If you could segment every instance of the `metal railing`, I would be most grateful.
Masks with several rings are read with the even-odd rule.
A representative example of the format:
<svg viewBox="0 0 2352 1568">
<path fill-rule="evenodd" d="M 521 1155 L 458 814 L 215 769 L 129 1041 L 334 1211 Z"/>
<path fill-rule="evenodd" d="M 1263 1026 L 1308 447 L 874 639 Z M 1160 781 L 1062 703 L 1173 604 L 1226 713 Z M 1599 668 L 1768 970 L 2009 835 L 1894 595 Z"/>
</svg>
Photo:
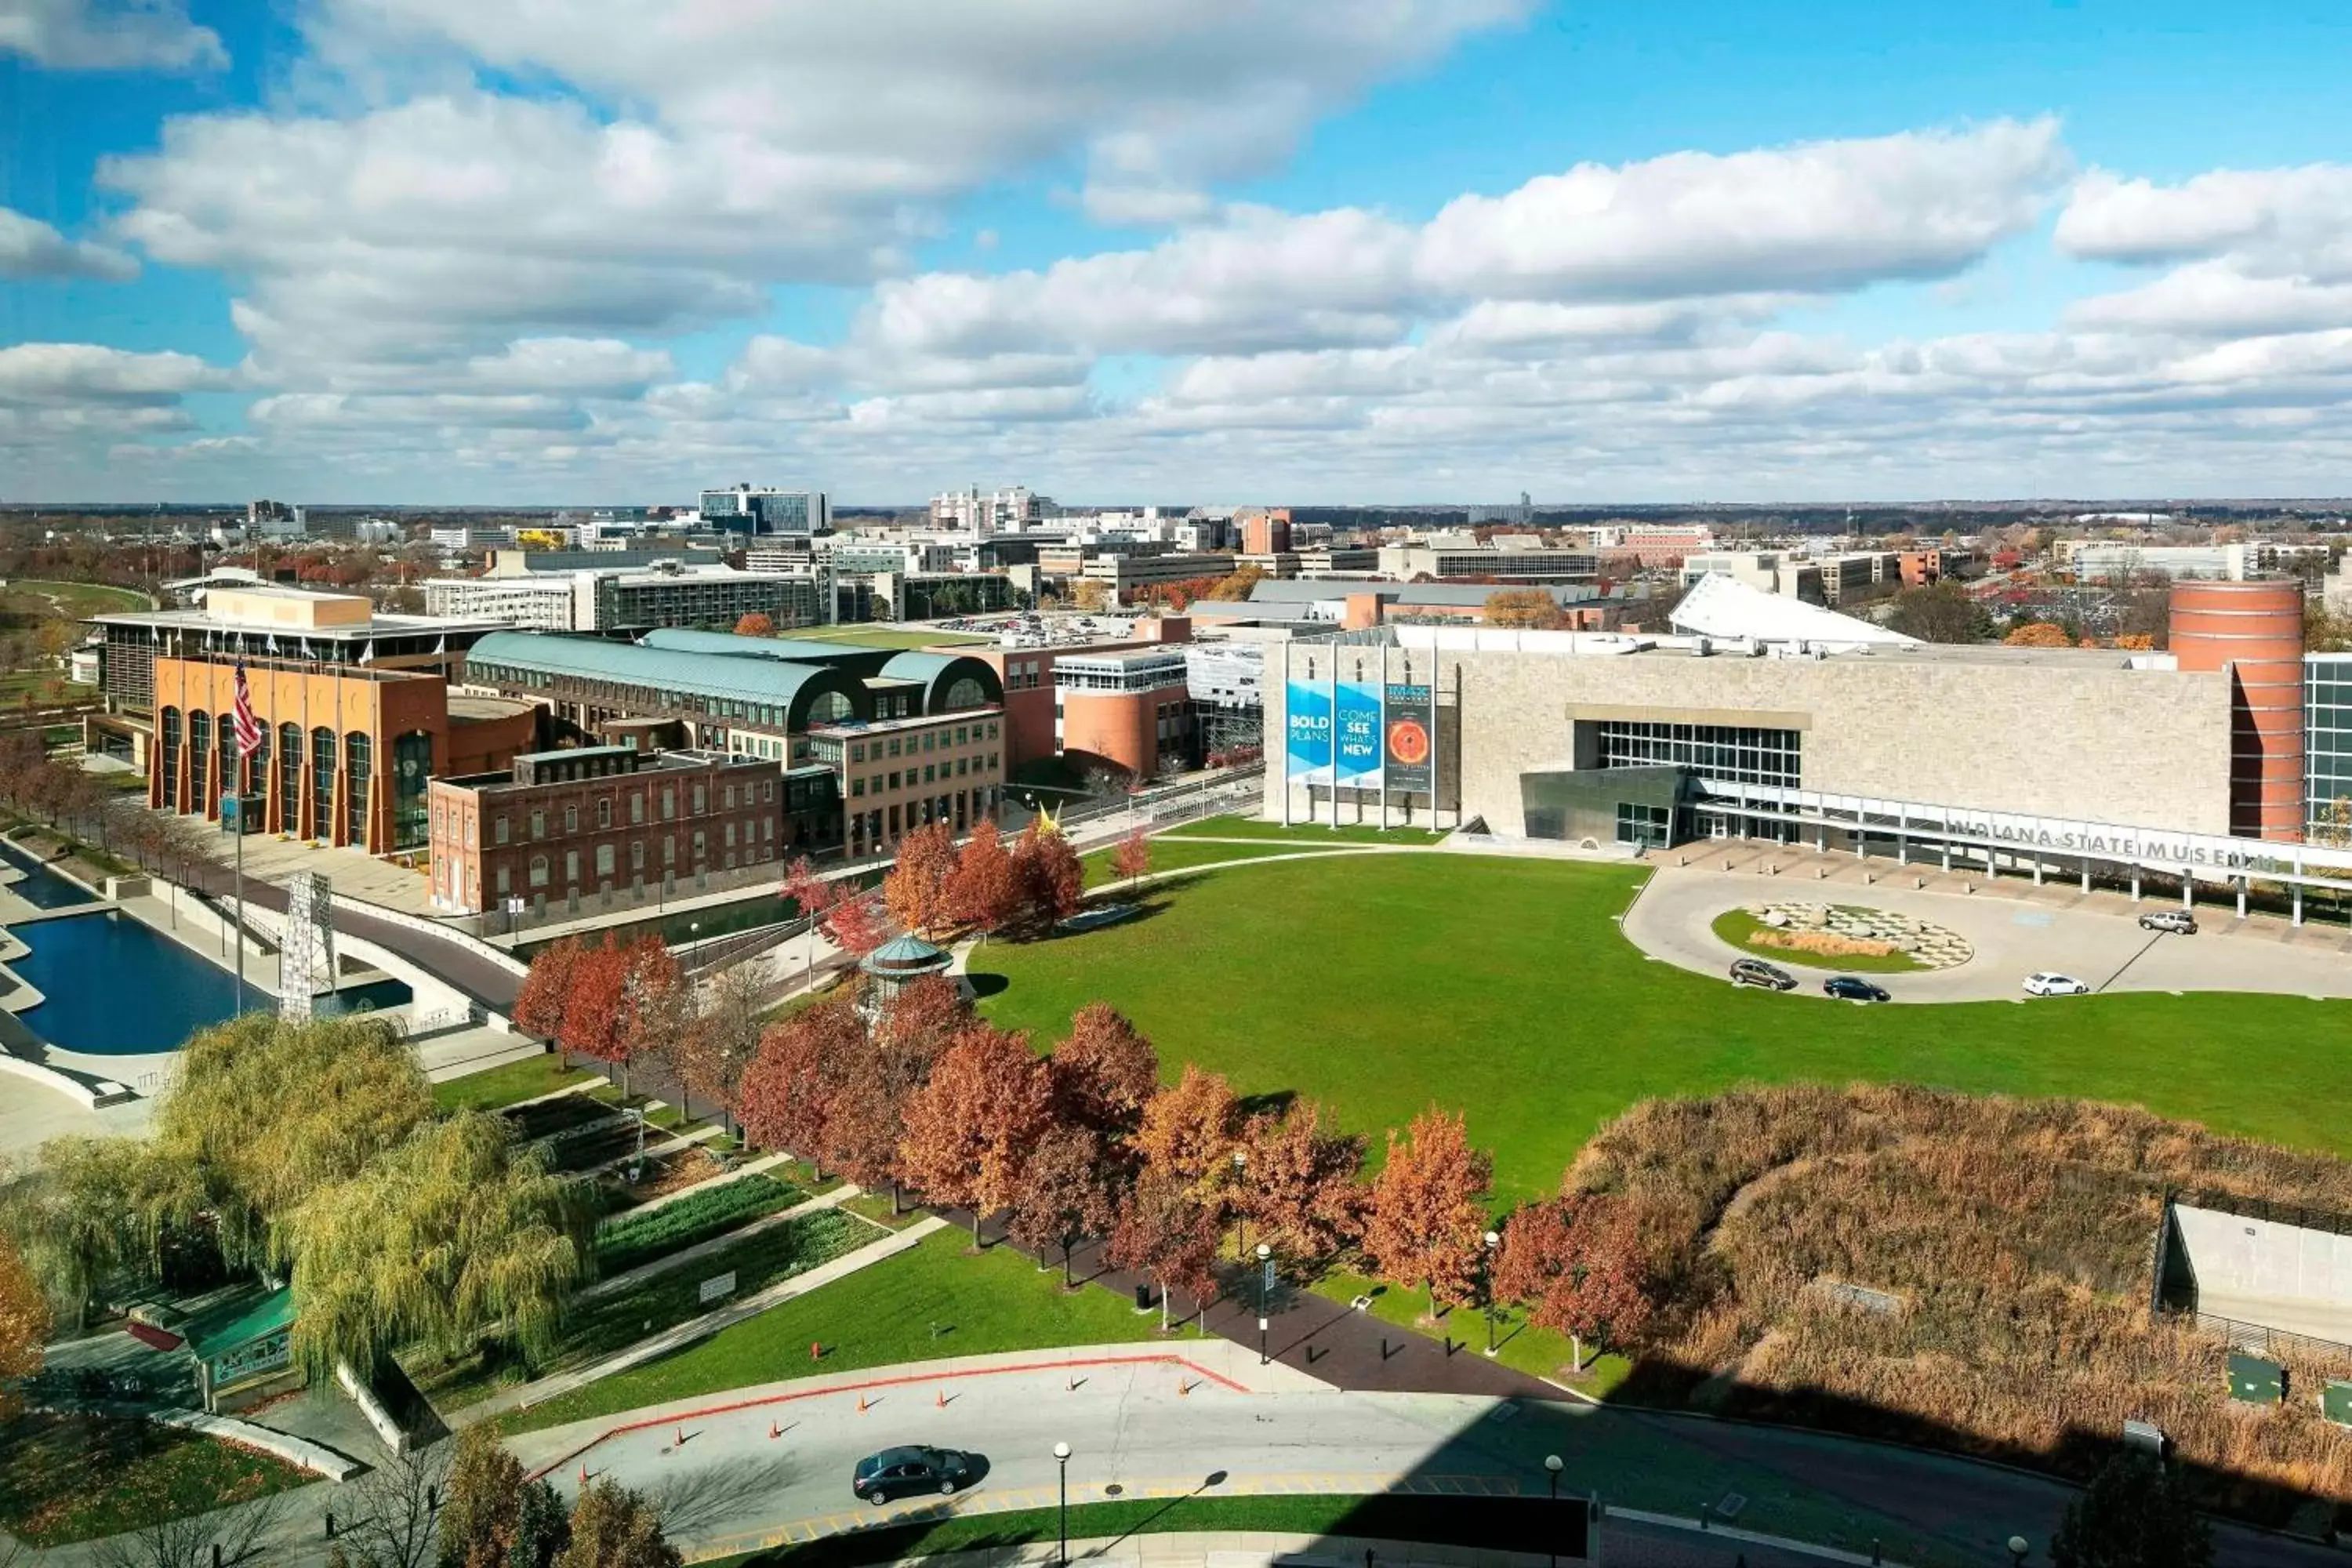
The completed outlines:
<svg viewBox="0 0 2352 1568">
<path fill-rule="evenodd" d="M 2217 1189 L 2172 1189 L 2166 1194 L 2167 1205 L 2185 1205 L 2342 1236 L 2352 1236 L 2352 1215 L 2238 1194 Z"/>
<path fill-rule="evenodd" d="M 2189 1308 L 2166 1314 L 2174 1321 L 2187 1323 L 2200 1331 L 2225 1338 L 2235 1348 L 2274 1357 L 2292 1352 L 2341 1361 L 2352 1360 L 2352 1344 L 2261 1325 Z"/>
</svg>

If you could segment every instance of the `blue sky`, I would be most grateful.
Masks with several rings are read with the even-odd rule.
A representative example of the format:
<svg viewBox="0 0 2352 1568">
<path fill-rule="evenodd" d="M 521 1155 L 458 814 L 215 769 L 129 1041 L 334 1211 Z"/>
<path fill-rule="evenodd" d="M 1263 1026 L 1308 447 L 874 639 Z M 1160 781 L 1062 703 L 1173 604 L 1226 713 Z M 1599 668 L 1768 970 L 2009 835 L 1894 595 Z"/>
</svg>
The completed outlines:
<svg viewBox="0 0 2352 1568">
<path fill-rule="evenodd" d="M 1965 7 L 1532 5 L 1529 0 L 1386 0 L 1227 6 L 1212 22 L 1148 0 L 1043 0 L 942 11 L 924 0 L 741 7 L 723 0 L 542 0 L 530 23 L 495 0 L 299 0 L 275 6 L 136 0 L 0 0 L 0 499 L 656 501 L 718 479 L 822 486 L 846 501 L 912 501 L 950 484 L 1026 482 L 1065 500 L 1622 500 L 2304 494 L 2352 491 L 2343 399 L 2352 380 L 2352 174 L 2337 110 L 2352 14 L 2318 5 L 1995 4 Z"/>
</svg>

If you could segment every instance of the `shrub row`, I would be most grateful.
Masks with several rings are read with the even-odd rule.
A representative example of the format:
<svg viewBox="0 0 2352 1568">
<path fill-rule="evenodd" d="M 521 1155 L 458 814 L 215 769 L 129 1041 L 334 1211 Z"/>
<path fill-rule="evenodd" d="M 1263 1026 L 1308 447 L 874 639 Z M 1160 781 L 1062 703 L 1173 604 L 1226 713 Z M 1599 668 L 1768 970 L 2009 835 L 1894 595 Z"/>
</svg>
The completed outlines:
<svg viewBox="0 0 2352 1568">
<path fill-rule="evenodd" d="M 800 1201 L 802 1190 L 761 1173 L 730 1181 L 650 1210 L 634 1210 L 609 1216 L 598 1225 L 597 1252 L 599 1270 L 608 1276 L 623 1272 L 651 1258 L 689 1247 Z"/>
</svg>

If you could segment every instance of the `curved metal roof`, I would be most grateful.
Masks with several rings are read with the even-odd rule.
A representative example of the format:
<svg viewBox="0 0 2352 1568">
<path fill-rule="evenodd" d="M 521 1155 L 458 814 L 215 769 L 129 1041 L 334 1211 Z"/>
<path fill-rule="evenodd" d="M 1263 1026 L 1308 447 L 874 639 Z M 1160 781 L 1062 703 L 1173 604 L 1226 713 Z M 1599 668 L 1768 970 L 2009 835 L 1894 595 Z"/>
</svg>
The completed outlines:
<svg viewBox="0 0 2352 1568">
<path fill-rule="evenodd" d="M 654 628 L 639 636 L 638 646 L 650 648 L 833 667 L 856 664 L 859 657 L 873 651 L 857 646 L 807 639 L 761 637 L 682 627 Z"/>
<path fill-rule="evenodd" d="M 742 708 L 778 710 L 782 726 L 796 731 L 807 726 L 809 704 L 821 693 L 836 692 L 846 698 L 858 719 L 872 718 L 873 698 L 856 677 L 835 668 L 763 658 L 732 658 L 612 641 L 525 632 L 499 632 L 482 638 L 467 653 L 468 667 L 503 668 L 549 676 L 601 680 L 643 688 L 664 697 L 672 707 L 692 709 L 729 703 Z M 718 711 L 754 722 L 775 724 L 762 714 L 734 712 L 721 707 Z"/>
<path fill-rule="evenodd" d="M 983 660 L 965 655 L 912 650 L 898 652 L 882 665 L 879 674 L 885 678 L 921 682 L 925 688 L 923 708 L 926 715 L 950 711 L 945 699 L 956 681 L 967 678 L 977 679 L 982 690 L 984 702 L 1000 703 L 1003 696 L 1001 681 L 993 667 Z"/>
</svg>

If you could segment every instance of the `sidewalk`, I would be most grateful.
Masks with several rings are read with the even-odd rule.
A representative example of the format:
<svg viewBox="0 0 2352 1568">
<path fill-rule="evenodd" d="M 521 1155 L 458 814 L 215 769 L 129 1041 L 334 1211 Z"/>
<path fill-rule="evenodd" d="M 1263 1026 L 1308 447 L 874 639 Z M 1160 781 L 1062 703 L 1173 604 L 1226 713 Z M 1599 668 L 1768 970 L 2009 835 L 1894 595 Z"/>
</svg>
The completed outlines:
<svg viewBox="0 0 2352 1568">
<path fill-rule="evenodd" d="M 625 1350 L 587 1366 L 508 1389 L 467 1409 L 444 1415 L 454 1430 L 501 1414 L 541 1403 L 686 1346 L 909 1248 L 943 1226 L 936 1217 L 926 1219 L 729 1305 L 654 1334 Z"/>
</svg>

